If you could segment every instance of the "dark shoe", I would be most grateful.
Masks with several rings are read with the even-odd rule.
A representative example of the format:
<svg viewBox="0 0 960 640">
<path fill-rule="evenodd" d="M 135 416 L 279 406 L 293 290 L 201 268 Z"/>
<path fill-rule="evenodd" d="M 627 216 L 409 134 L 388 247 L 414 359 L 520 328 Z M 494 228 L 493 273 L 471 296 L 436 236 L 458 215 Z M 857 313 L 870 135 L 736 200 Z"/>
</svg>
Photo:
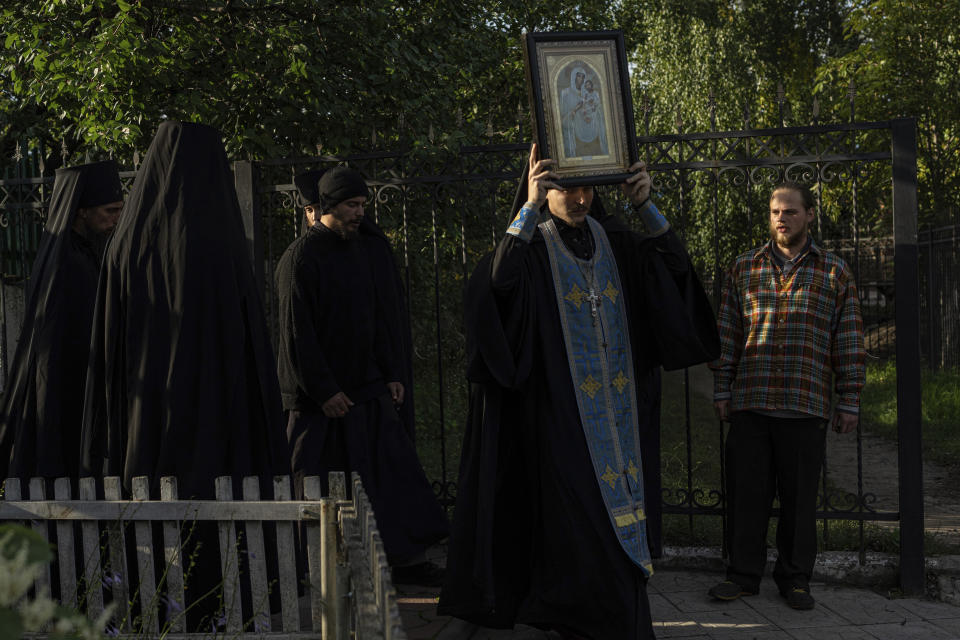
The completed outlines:
<svg viewBox="0 0 960 640">
<path fill-rule="evenodd" d="M 787 592 L 782 591 L 781 595 L 786 599 L 787 603 L 791 608 L 799 610 L 810 610 L 814 608 L 815 604 L 815 600 L 806 588 L 794 587 Z"/>
<path fill-rule="evenodd" d="M 424 586 L 441 586 L 444 575 L 444 570 L 431 562 L 423 562 L 416 564 L 407 566 L 395 567 L 392 570 L 392 580 L 394 584 L 406 584 Z"/>
<path fill-rule="evenodd" d="M 726 580 L 712 587 L 708 590 L 708 594 L 713 598 L 724 601 L 732 601 L 737 599 L 742 596 L 756 595 L 757 591 L 750 591 L 742 587 L 738 584 L 730 580 Z"/>
</svg>

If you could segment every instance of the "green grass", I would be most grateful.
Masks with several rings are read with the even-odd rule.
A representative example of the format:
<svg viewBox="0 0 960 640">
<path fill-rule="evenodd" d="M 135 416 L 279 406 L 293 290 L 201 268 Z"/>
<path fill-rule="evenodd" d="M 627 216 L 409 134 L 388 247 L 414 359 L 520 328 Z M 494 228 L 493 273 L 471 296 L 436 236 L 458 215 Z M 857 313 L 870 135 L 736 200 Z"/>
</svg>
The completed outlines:
<svg viewBox="0 0 960 640">
<path fill-rule="evenodd" d="M 700 502 L 712 503 L 708 491 L 720 488 L 720 472 L 721 428 L 714 414 L 711 400 L 691 389 L 689 413 L 690 435 L 690 452 L 688 456 L 686 443 L 687 417 L 683 372 L 664 374 L 662 401 L 662 470 L 663 488 L 672 491 L 687 489 L 689 472 L 692 487 L 705 490 Z M 955 429 L 960 411 L 960 375 L 924 372 L 924 450 L 935 459 L 955 465 L 960 451 L 960 430 Z M 870 366 L 862 404 L 864 427 L 870 431 L 896 438 L 895 380 L 894 366 Z M 665 515 L 664 520 L 664 544 L 681 546 L 720 546 L 722 537 L 722 524 L 719 516 L 694 516 L 692 520 L 686 515 Z M 860 547 L 860 523 L 853 521 L 829 520 L 825 536 L 823 522 L 818 522 L 820 550 L 840 550 L 857 551 Z M 863 526 L 864 550 L 899 554 L 899 531 L 895 524 L 882 525 L 866 522 Z M 928 533 L 925 537 L 925 551 L 929 556 L 959 552 L 956 543 L 943 536 Z M 767 543 L 775 545 L 775 522 L 771 522 Z M 676 493 L 667 498 L 676 503 Z"/>
<path fill-rule="evenodd" d="M 957 427 L 960 422 L 960 371 L 934 371 L 924 370 L 921 375 L 922 391 L 922 426 L 924 458 L 951 467 L 957 467 L 960 460 L 960 431 Z M 862 393 L 861 404 L 862 420 L 867 431 L 897 441 L 896 369 L 893 360 L 883 363 L 870 363 L 867 368 L 867 383 Z"/>
</svg>

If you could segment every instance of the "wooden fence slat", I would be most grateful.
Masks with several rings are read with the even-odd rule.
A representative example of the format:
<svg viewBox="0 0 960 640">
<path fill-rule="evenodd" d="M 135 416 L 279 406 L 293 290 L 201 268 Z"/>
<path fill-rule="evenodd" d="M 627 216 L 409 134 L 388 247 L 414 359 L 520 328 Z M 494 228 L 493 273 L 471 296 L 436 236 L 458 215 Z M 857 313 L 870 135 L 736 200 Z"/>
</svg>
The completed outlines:
<svg viewBox="0 0 960 640">
<path fill-rule="evenodd" d="M 371 575 L 374 587 L 374 594 L 377 607 L 382 616 L 385 609 L 385 588 L 383 576 L 385 560 L 382 556 L 379 546 L 382 544 L 380 540 L 379 531 L 373 530 L 370 534 L 370 542 L 368 549 Z"/>
<path fill-rule="evenodd" d="M 141 609 L 141 629 L 156 634 L 159 630 L 156 591 L 156 580 L 154 566 L 154 554 L 151 523 L 137 521 L 134 525 L 137 561 L 139 576 L 139 598 Z M 132 484 L 133 499 L 139 501 L 149 500 L 149 479 L 145 476 L 133 477 Z"/>
<path fill-rule="evenodd" d="M 119 518 L 108 523 L 107 528 L 109 547 L 109 557 L 110 567 L 105 573 L 105 580 L 110 585 L 114 603 L 117 607 L 116 619 L 121 622 L 121 628 L 132 630 L 132 621 L 129 614 L 129 584 L 131 580 L 126 561 L 126 538 L 123 521 Z M 122 496 L 120 478 L 115 476 L 104 477 L 104 496 L 106 500 L 120 501 Z"/>
<path fill-rule="evenodd" d="M 154 522 L 161 525 L 166 569 L 161 578 L 166 597 L 176 604 L 167 608 L 169 632 L 184 638 L 185 619 L 176 605 L 185 604 L 181 522 L 202 512 L 218 525 L 223 573 L 223 619 L 228 635 L 240 635 L 243 625 L 237 522 L 243 521 L 255 626 L 253 633 L 299 638 L 301 625 L 297 596 L 293 510 L 300 510 L 305 534 L 313 637 L 320 632 L 326 640 L 344 640 L 352 627 L 363 637 L 405 640 L 389 566 L 372 507 L 358 476 L 354 473 L 352 501 L 343 501 L 346 487 L 342 473 L 329 475 L 330 496 L 323 497 L 319 477 L 304 478 L 304 504 L 292 503 L 290 477 L 275 477 L 273 501 L 260 501 L 259 478 L 244 478 L 242 497 L 233 495 L 233 479 L 226 477 L 216 478 L 216 501 L 179 501 L 175 478 L 162 478 L 160 501 L 150 501 L 147 477 L 133 478 L 133 500 L 123 502 L 119 478 L 104 478 L 104 500 L 96 500 L 96 483 L 91 478 L 81 480 L 78 500 L 71 499 L 71 484 L 67 478 L 54 481 L 55 501 L 46 500 L 44 479 L 32 479 L 28 501 L 23 502 L 20 481 L 7 480 L 5 501 L 0 502 L 0 520 L 18 520 L 26 513 L 33 528 L 45 538 L 49 528 L 56 526 L 62 602 L 73 607 L 86 603 L 86 613 L 92 618 L 103 612 L 103 585 L 111 585 L 121 632 L 155 635 L 159 632 L 157 577 L 155 573 Z M 276 523 L 283 630 L 270 632 L 269 581 L 263 524 L 274 513 L 284 518 Z M 139 627 L 133 627 L 128 614 L 131 577 L 127 573 L 124 524 L 133 521 L 140 581 L 137 597 L 142 613 Z M 92 513 L 116 513 L 117 521 L 104 521 L 109 543 L 109 566 L 104 568 L 99 535 L 100 524 Z M 83 572 L 88 588 L 82 596 L 77 587 L 76 548 L 83 544 Z M 82 517 L 57 518 L 60 509 L 69 515 L 72 505 L 81 505 Z M 156 506 L 167 517 L 162 520 L 142 513 Z M 82 539 L 77 540 L 73 530 L 79 520 Z M 237 509 L 233 503 L 245 504 L 245 509 Z M 339 597 L 350 591 L 352 598 Z"/>
<path fill-rule="evenodd" d="M 395 605 L 396 595 L 395 588 L 389 583 L 390 567 L 385 562 L 382 568 L 382 580 L 384 584 L 384 594 L 382 606 L 383 623 L 383 627 L 385 635 L 385 640 L 392 640 L 393 622 L 393 611 L 390 605 Z"/>
<path fill-rule="evenodd" d="M 339 606 L 340 631 L 335 640 L 350 640 L 352 630 L 357 628 L 355 621 L 355 610 L 356 596 L 355 591 L 351 585 L 350 546 L 350 540 L 356 529 L 355 510 L 352 502 L 342 502 L 337 512 L 339 533 L 338 564 L 338 591 L 341 595 Z"/>
<path fill-rule="evenodd" d="M 104 607 L 103 599 L 99 525 L 96 521 L 83 521 L 81 525 L 83 557 L 83 573 L 85 581 L 85 595 L 87 616 L 91 619 L 97 619 Z M 96 500 L 96 488 L 95 479 L 91 477 L 79 479 L 79 499 L 92 501 Z"/>
<path fill-rule="evenodd" d="M 335 471 L 328 474 L 329 492 L 331 498 L 338 501 L 342 501 L 346 500 L 346 483 L 344 471 Z"/>
<path fill-rule="evenodd" d="M 333 519 L 335 542 L 331 555 L 331 560 L 336 572 L 335 578 L 336 582 L 335 587 L 338 601 L 334 604 L 336 618 L 338 622 L 336 626 L 337 632 L 334 640 L 349 640 L 350 626 L 350 602 L 348 594 L 350 593 L 349 576 L 347 564 L 346 548 L 343 537 L 344 533 L 339 518 L 338 510 Z M 346 506 L 346 481 L 344 472 L 340 471 L 328 473 L 328 480 L 330 491 L 330 496 L 342 506 Z"/>
<path fill-rule="evenodd" d="M 245 524 L 247 551 L 247 565 L 250 577 L 252 602 L 255 629 L 261 631 L 270 631 L 270 601 L 266 563 L 266 557 L 262 522 L 258 520 L 246 520 Z M 260 501 L 259 477 L 248 477 L 243 479 L 243 500 Z"/>
<path fill-rule="evenodd" d="M 179 633 L 185 631 L 185 610 L 186 606 L 184 590 L 184 580 L 180 531 L 180 521 L 165 520 L 162 525 L 164 545 L 164 558 L 166 566 L 164 583 L 168 602 L 167 608 L 168 614 L 167 624 L 173 633 Z M 177 477 L 166 476 L 161 478 L 161 501 L 173 501 L 178 499 Z"/>
<path fill-rule="evenodd" d="M 342 510 L 345 542 L 351 562 L 349 568 L 353 600 L 352 605 L 353 613 L 351 619 L 356 624 L 357 638 L 377 637 L 379 624 L 376 604 L 373 592 L 367 549 L 362 540 L 362 521 L 359 516 L 360 497 L 355 483 L 352 506 Z"/>
<path fill-rule="evenodd" d="M 19 478 L 8 478 L 4 480 L 4 501 L 17 501 L 21 500 L 21 484 Z"/>
<path fill-rule="evenodd" d="M 321 498 L 320 510 L 321 516 L 320 526 L 321 548 L 322 555 L 320 580 L 321 586 L 321 598 L 325 604 L 322 634 L 323 638 L 333 638 L 338 635 L 339 623 L 338 616 L 340 595 L 337 591 L 337 571 L 336 562 L 337 540 L 336 506 L 333 498 Z"/>
<path fill-rule="evenodd" d="M 43 570 L 35 581 L 35 586 L 38 594 L 42 594 L 49 595 L 51 582 L 51 568 L 49 564 Z M 38 501 L 45 500 L 45 482 L 43 478 L 31 478 L 29 484 L 29 489 L 30 493 L 29 498 L 32 501 Z M 45 521 L 32 521 L 31 528 L 49 542 L 48 523 Z"/>
<path fill-rule="evenodd" d="M 108 500 L 89 502 L 78 500 L 42 500 L 29 502 L 10 502 L 0 501 L 0 520 L 31 520 L 35 519 L 58 520 L 95 520 L 106 521 L 120 519 L 129 522 L 143 521 L 152 522 L 167 520 L 207 521 L 260 519 L 264 521 L 277 520 L 295 522 L 300 520 L 299 504 L 290 501 L 280 502 L 269 500 L 248 503 L 243 501 L 220 503 L 210 500 L 182 500 L 166 502 L 156 500 L 139 503 L 132 510 L 129 502 L 120 500 Z"/>
<path fill-rule="evenodd" d="M 74 523 L 69 521 L 57 521 L 56 525 L 57 539 L 57 549 L 60 587 L 60 603 L 76 609 L 78 592 L 75 562 Z M 69 478 L 57 478 L 54 482 L 54 497 L 59 500 L 72 498 L 72 490 Z"/>
<path fill-rule="evenodd" d="M 226 632 L 231 633 L 239 632 L 242 627 L 242 617 L 240 597 L 240 588 L 236 532 L 234 521 L 219 521 L 218 525 L 223 583 L 223 614 L 226 619 Z M 216 499 L 221 502 L 232 501 L 233 497 L 232 477 L 222 476 L 215 479 Z"/>
<path fill-rule="evenodd" d="M 279 583 L 281 602 L 281 611 L 282 631 L 289 632 L 300 631 L 300 619 L 297 592 L 296 549 L 296 542 L 293 523 L 289 522 L 276 522 Z M 274 499 L 278 501 L 291 501 L 291 484 L 289 476 L 276 476 L 274 480 Z"/>
<path fill-rule="evenodd" d="M 306 548 L 308 571 L 308 584 L 312 618 L 312 629 L 315 633 L 322 629 L 324 616 L 324 605 L 321 588 L 322 554 L 321 523 L 317 518 L 306 518 L 302 527 L 306 530 L 307 543 Z M 322 496 L 320 478 L 315 476 L 304 477 L 304 499 L 309 500 L 320 500 Z"/>
</svg>

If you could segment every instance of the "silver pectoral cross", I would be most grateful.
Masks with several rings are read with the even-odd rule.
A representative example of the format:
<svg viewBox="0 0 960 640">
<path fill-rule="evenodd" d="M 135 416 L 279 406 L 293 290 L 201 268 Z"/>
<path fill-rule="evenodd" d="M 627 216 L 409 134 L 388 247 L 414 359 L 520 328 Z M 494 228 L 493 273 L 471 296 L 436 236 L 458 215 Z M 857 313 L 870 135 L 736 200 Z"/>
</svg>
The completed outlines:
<svg viewBox="0 0 960 640">
<path fill-rule="evenodd" d="M 588 293 L 587 298 L 590 303 L 591 313 L 593 320 L 593 325 L 596 326 L 598 317 L 599 310 L 600 296 L 595 293 L 594 289 L 590 288 Z"/>
</svg>

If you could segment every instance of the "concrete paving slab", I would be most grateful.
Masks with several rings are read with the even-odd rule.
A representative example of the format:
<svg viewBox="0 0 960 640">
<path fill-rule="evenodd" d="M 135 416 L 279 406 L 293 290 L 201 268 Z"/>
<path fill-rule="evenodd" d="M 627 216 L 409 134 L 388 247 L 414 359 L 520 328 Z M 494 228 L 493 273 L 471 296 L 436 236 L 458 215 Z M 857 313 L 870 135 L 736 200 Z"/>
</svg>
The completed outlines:
<svg viewBox="0 0 960 640">
<path fill-rule="evenodd" d="M 945 619 L 928 619 L 928 622 L 939 628 L 952 634 L 952 638 L 960 638 L 960 617 Z"/>
<path fill-rule="evenodd" d="M 403 618 L 403 622 L 404 628 L 407 632 L 407 636 L 409 640 L 432 640 L 438 636 L 444 629 L 448 620 L 438 618 L 417 626 L 410 626 L 407 622 L 407 618 Z"/>
<path fill-rule="evenodd" d="M 751 598 L 741 598 L 731 601 L 722 601 L 712 598 L 703 590 L 692 591 L 674 592 L 663 594 L 664 598 L 674 605 L 679 611 L 686 612 L 726 611 L 749 608 L 745 602 Z"/>
<path fill-rule="evenodd" d="M 478 629 L 477 626 L 462 620 L 454 618 L 449 618 L 445 626 L 440 633 L 436 636 L 436 640 L 473 640 L 475 634 Z"/>
<path fill-rule="evenodd" d="M 788 632 L 781 630 L 761 631 L 757 632 L 753 631 L 746 633 L 738 630 L 736 631 L 720 631 L 712 633 L 707 636 L 712 640 L 793 640 Z"/>
<path fill-rule="evenodd" d="M 818 606 L 831 610 L 849 623 L 861 625 L 892 623 L 900 623 L 923 619 L 923 616 L 912 612 L 898 601 L 888 599 L 867 590 L 853 589 L 831 589 L 826 592 L 818 594 Z"/>
<path fill-rule="evenodd" d="M 960 617 L 960 607 L 951 604 L 929 600 L 909 599 L 895 599 L 890 601 L 920 618 L 930 621 L 941 619 L 951 619 Z"/>
<path fill-rule="evenodd" d="M 705 573 L 685 571 L 659 570 L 648 580 L 648 591 L 653 592 L 666 593 L 701 590 L 705 594 L 709 588 L 724 580 L 724 575 L 717 573 Z"/>
<path fill-rule="evenodd" d="M 695 620 L 669 621 L 659 621 L 655 620 L 653 624 L 654 632 L 657 638 L 661 639 L 666 638 L 682 638 L 685 640 L 693 638 L 709 638 Z"/>
<path fill-rule="evenodd" d="M 849 623 L 832 611 L 818 605 L 812 610 L 801 611 L 790 608 L 783 599 L 778 597 L 778 601 L 760 600 L 747 601 L 747 604 L 769 619 L 775 622 L 778 627 L 785 630 L 808 628 L 835 627 L 844 625 Z"/>
<path fill-rule="evenodd" d="M 824 627 L 812 629 L 794 629 L 788 631 L 789 637 L 795 640 L 876 640 L 876 636 L 864 629 L 848 625 L 832 628 L 828 627 Z"/>
<path fill-rule="evenodd" d="M 902 624 L 886 624 L 861 626 L 860 629 L 869 632 L 879 640 L 957 640 L 958 636 L 954 633 L 945 630 L 932 623 L 924 621 L 919 621 Z"/>
<path fill-rule="evenodd" d="M 530 627 L 522 625 L 518 625 L 514 630 L 482 630 L 476 633 L 470 640 L 551 640 L 557 637 L 552 634 Z"/>
<path fill-rule="evenodd" d="M 759 594 L 727 603 L 711 600 L 705 590 L 723 578 L 721 574 L 671 570 L 658 572 L 650 583 L 650 604 L 657 638 L 692 640 L 927 640 L 960 639 L 960 607 L 918 598 L 889 599 L 873 591 L 850 587 L 814 585 L 812 591 L 819 603 L 813 611 L 797 611 L 789 608 L 771 581 L 765 581 Z M 405 588 L 399 599 L 402 614 L 410 640 L 557 640 L 558 636 L 520 625 L 515 630 L 495 630 L 480 628 L 456 619 L 437 616 L 435 606 L 438 590 Z"/>
<path fill-rule="evenodd" d="M 553 640 L 551 634 L 525 625 L 518 625 L 514 630 L 499 630 L 483 628 L 458 619 L 444 618 L 447 622 L 441 631 L 431 638 L 435 640 Z"/>
<path fill-rule="evenodd" d="M 764 632 L 777 631 L 777 626 L 769 619 L 752 609 L 743 609 L 726 612 L 719 612 L 715 611 L 686 613 L 680 612 L 671 619 L 654 620 L 654 629 L 658 638 L 671 638 L 701 635 L 705 634 L 709 636 L 730 632 L 740 633 L 742 638 L 748 638 L 752 634 Z"/>
<path fill-rule="evenodd" d="M 654 620 L 672 618 L 680 612 L 675 605 L 668 600 L 666 596 L 658 594 L 648 594 L 648 599 L 650 604 L 652 617 Z"/>
</svg>

